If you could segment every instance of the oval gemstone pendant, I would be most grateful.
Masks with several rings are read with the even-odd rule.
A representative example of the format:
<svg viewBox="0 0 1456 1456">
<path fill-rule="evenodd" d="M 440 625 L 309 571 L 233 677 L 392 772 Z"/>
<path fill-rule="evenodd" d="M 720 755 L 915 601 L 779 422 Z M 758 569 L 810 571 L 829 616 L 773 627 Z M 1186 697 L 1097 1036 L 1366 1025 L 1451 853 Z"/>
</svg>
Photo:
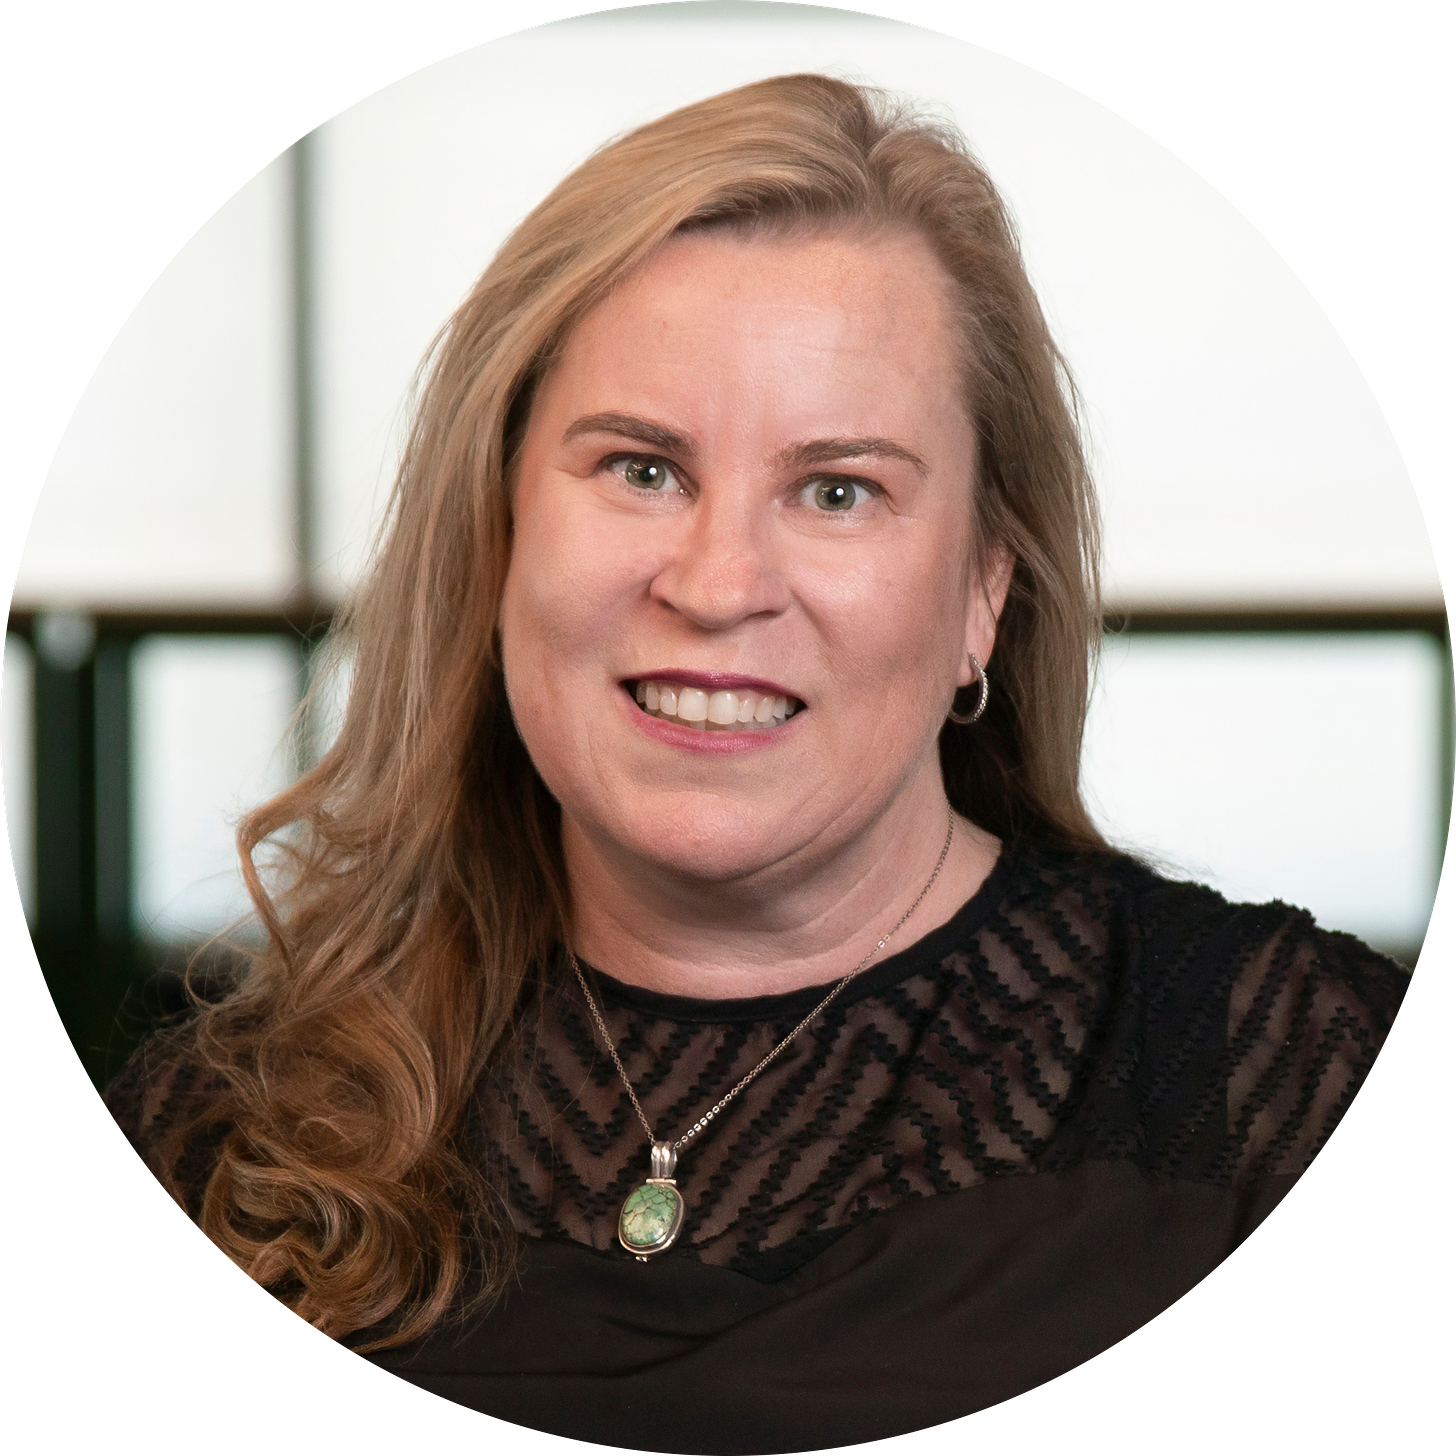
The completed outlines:
<svg viewBox="0 0 1456 1456">
<path fill-rule="evenodd" d="M 626 1198 L 619 1216 L 619 1243 L 641 1261 L 670 1247 L 680 1232 L 684 1216 L 684 1203 L 672 1176 L 675 1170 L 676 1154 L 669 1143 L 654 1140 L 651 1157 L 651 1176 Z"/>
<path fill-rule="evenodd" d="M 619 1241 L 627 1251 L 641 1258 L 664 1251 L 674 1242 L 683 1224 L 684 1205 L 682 1197 L 672 1179 L 648 1179 L 628 1196 L 622 1207 L 619 1219 Z"/>
</svg>

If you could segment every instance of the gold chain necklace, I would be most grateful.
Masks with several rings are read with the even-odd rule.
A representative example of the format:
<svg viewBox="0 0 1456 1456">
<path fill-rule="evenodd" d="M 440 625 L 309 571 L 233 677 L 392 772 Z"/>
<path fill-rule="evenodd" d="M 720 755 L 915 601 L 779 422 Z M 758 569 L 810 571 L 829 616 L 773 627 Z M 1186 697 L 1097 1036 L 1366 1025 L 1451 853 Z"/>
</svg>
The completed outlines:
<svg viewBox="0 0 1456 1456">
<path fill-rule="evenodd" d="M 568 946 L 567 953 L 591 1015 L 651 1146 L 649 1176 L 625 1199 L 617 1222 L 620 1245 L 642 1262 L 672 1246 L 681 1231 L 686 1207 L 674 1179 L 678 1154 L 818 1017 L 885 946 L 925 899 L 938 878 L 950 848 L 954 829 L 954 810 L 949 810 L 946 836 L 932 874 L 911 906 L 855 967 L 840 979 L 808 1014 L 675 1142 L 658 1140 L 644 1112 L 574 952 Z"/>
</svg>

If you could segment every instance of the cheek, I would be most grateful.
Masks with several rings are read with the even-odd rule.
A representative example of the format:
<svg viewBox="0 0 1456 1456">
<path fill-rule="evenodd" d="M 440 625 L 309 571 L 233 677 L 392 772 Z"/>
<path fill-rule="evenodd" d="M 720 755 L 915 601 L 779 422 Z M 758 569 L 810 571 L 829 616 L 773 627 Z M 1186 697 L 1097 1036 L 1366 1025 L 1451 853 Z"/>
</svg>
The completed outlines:
<svg viewBox="0 0 1456 1456">
<path fill-rule="evenodd" d="M 842 689 L 869 710 L 897 704 L 913 719 L 916 707 L 937 704 L 958 665 L 964 637 L 964 573 L 957 555 L 928 549 L 895 561 L 870 558 L 817 578 L 812 589 L 813 611 L 829 649 L 827 656 Z"/>
<path fill-rule="evenodd" d="M 611 525 L 586 511 L 565 509 L 571 493 L 546 482 L 524 495 L 519 504 L 512 555 L 502 608 L 501 635 L 508 690 L 513 702 L 523 707 L 528 698 L 552 699 L 571 684 L 589 681 L 597 687 L 614 645 L 620 642 L 646 566 L 642 559 L 642 542 L 618 538 Z"/>
<path fill-rule="evenodd" d="M 592 646 L 601 636 L 591 579 L 569 538 L 551 530 L 546 522 L 528 512 L 518 522 L 501 608 L 500 639 L 506 693 L 522 741 L 549 790 L 559 798 L 571 796 L 581 762 L 590 755 L 585 720 L 569 706 L 581 697 L 581 684 Z"/>
</svg>

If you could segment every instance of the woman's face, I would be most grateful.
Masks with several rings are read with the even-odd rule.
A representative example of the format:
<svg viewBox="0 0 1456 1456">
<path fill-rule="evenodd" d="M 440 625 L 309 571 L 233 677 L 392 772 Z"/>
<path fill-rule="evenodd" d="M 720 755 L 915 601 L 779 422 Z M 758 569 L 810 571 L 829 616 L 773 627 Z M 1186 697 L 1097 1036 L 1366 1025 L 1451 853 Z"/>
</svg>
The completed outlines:
<svg viewBox="0 0 1456 1456">
<path fill-rule="evenodd" d="M 704 881 L 735 880 L 852 839 L 939 773 L 936 742 L 956 685 L 971 682 L 967 650 L 987 661 L 1008 573 L 1002 561 L 991 583 L 973 575 L 972 492 L 977 458 L 950 326 L 950 284 L 925 241 L 907 234 L 766 240 L 710 231 L 677 238 L 578 324 L 535 397 L 520 455 L 512 552 L 500 625 L 507 691 L 522 738 L 573 830 L 608 852 Z"/>
</svg>

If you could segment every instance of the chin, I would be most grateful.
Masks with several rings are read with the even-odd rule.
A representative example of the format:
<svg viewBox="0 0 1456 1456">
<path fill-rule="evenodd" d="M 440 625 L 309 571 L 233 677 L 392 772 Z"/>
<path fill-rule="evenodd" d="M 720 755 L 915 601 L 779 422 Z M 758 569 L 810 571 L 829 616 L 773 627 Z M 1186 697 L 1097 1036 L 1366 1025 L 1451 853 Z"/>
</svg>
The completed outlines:
<svg viewBox="0 0 1456 1456">
<path fill-rule="evenodd" d="M 736 805 L 717 795 L 697 794 L 645 795 L 650 807 L 636 806 L 633 811 L 614 816 L 604 826 L 606 837 L 666 873 L 706 882 L 723 882 L 747 878 L 775 864 L 816 836 L 797 815 L 790 819 L 752 803 Z"/>
</svg>

